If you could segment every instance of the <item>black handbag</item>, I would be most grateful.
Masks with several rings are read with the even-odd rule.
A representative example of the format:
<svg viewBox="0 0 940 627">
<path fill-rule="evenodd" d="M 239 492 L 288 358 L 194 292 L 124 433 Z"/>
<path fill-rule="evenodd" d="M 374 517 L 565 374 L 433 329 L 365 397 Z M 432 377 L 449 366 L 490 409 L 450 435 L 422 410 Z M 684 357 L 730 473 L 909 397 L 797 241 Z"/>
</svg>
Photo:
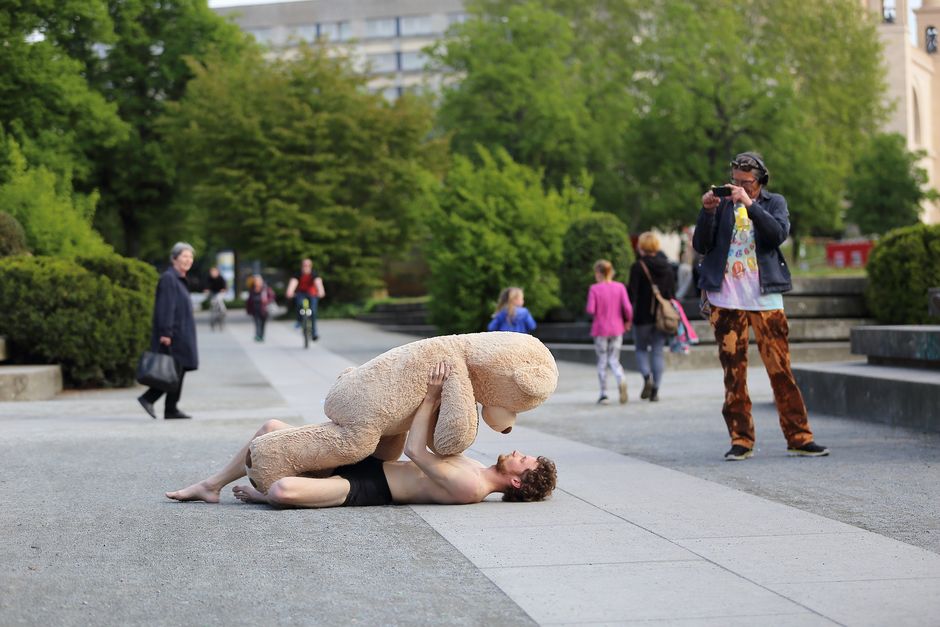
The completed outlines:
<svg viewBox="0 0 940 627">
<path fill-rule="evenodd" d="M 175 390 L 179 384 L 179 376 L 175 360 L 169 353 L 145 351 L 140 358 L 137 368 L 136 379 L 138 383 L 167 392 Z"/>
</svg>

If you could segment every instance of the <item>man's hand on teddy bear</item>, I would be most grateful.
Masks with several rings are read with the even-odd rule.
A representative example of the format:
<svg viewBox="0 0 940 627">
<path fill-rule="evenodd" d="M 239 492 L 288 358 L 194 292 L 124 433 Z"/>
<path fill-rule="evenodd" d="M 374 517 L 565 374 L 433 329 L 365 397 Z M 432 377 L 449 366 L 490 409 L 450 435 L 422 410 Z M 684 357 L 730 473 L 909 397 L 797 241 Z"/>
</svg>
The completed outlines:
<svg viewBox="0 0 940 627">
<path fill-rule="evenodd" d="M 430 369 L 428 377 L 428 385 L 425 399 L 433 402 L 435 405 L 440 403 L 441 396 L 444 382 L 448 377 L 452 370 L 450 366 L 443 361 L 434 366 Z"/>
</svg>

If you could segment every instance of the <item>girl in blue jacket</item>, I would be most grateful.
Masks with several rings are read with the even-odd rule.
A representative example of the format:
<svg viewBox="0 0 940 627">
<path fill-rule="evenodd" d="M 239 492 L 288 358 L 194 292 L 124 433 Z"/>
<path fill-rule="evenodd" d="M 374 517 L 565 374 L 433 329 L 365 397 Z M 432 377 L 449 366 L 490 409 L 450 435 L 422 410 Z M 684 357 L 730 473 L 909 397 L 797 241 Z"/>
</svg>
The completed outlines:
<svg viewBox="0 0 940 627">
<path fill-rule="evenodd" d="M 518 287 L 509 287 L 502 290 L 499 297 L 497 310 L 494 314 L 487 328 L 488 331 L 509 331 L 523 333 L 529 333 L 536 328 L 536 324 L 530 313 L 524 306 L 524 294 L 522 289 Z"/>
</svg>

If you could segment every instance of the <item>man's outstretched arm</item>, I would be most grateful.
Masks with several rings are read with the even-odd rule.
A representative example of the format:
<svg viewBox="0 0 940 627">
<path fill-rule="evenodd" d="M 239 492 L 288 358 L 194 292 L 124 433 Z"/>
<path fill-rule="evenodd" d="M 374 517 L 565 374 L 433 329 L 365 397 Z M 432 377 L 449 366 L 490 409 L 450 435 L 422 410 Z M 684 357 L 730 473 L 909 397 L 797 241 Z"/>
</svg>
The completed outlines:
<svg viewBox="0 0 940 627">
<path fill-rule="evenodd" d="M 443 383 L 450 374 L 451 369 L 447 364 L 441 363 L 431 369 L 428 378 L 428 390 L 414 417 L 405 442 L 405 454 L 434 482 L 446 490 L 456 499 L 472 499 L 476 494 L 476 482 L 461 472 L 452 464 L 448 463 L 448 458 L 436 455 L 426 447 L 434 422 L 433 418 L 440 405 Z"/>
</svg>

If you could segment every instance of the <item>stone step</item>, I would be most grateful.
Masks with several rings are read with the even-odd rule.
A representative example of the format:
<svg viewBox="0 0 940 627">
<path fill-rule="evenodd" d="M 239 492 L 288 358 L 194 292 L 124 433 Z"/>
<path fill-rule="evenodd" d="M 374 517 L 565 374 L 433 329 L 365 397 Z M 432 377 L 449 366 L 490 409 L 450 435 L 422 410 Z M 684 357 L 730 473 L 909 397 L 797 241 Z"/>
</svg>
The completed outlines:
<svg viewBox="0 0 940 627">
<path fill-rule="evenodd" d="M 822 341 L 848 341 L 853 328 L 861 324 L 870 324 L 872 320 L 861 318 L 833 318 L 831 319 L 789 319 L 790 337 L 791 342 Z M 532 334 L 546 343 L 592 343 L 589 322 L 573 322 L 571 323 L 541 323 Z M 698 337 L 700 344 L 714 344 L 715 340 L 710 323 L 704 320 L 689 320 Z M 629 332 L 623 341 L 628 344 L 632 342 Z"/>
<path fill-rule="evenodd" d="M 9 365 L 0 367 L 0 401 L 18 401 L 47 400 L 52 398 L 63 390 L 63 381 L 61 369 L 58 365 Z"/>
<path fill-rule="evenodd" d="M 847 363 L 822 363 L 794 366 L 794 373 L 809 411 L 933 432 L 940 432 L 940 377 L 936 370 L 906 367 L 873 365 L 859 361 Z"/>
<path fill-rule="evenodd" d="M 9 357 L 7 351 L 7 347 L 6 340 L 4 336 L 0 336 L 0 362 L 6 361 Z"/>
<path fill-rule="evenodd" d="M 861 275 L 856 277 L 798 277 L 792 279 L 793 290 L 788 294 L 797 295 L 863 295 L 867 284 L 867 277 Z"/>
<path fill-rule="evenodd" d="M 869 363 L 904 365 L 915 367 L 925 367 L 940 368 L 940 325 L 866 325 L 853 328 L 851 332 L 851 345 L 853 353 L 868 356 Z"/>
<path fill-rule="evenodd" d="M 815 362 L 846 361 L 853 359 L 848 342 L 791 343 L 791 362 L 795 364 Z M 665 355 L 666 369 L 681 370 L 688 370 L 712 368 L 721 368 L 716 346 L 692 346 L 689 354 L 678 354 L 666 351 Z M 591 364 L 596 364 L 597 358 L 592 345 L 546 343 L 556 360 L 560 360 Z M 628 370 L 638 371 L 636 364 L 635 348 L 630 344 L 621 349 L 621 364 Z M 755 343 L 749 345 L 749 361 L 754 364 L 760 364 L 761 360 Z"/>
</svg>

